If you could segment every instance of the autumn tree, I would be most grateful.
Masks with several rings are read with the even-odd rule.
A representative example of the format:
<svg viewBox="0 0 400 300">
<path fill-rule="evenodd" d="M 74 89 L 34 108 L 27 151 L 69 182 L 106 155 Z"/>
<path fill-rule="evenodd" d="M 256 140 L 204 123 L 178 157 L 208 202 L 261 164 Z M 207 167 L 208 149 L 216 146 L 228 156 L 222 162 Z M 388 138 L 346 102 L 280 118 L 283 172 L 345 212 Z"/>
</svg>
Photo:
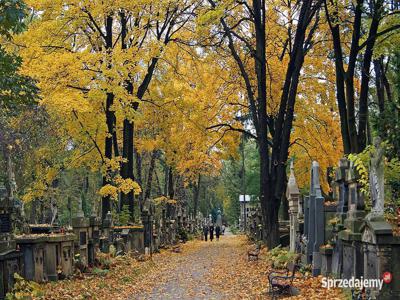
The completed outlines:
<svg viewBox="0 0 400 300">
<path fill-rule="evenodd" d="M 257 140 L 260 158 L 260 201 L 262 209 L 266 243 L 271 248 L 279 243 L 278 212 L 285 184 L 286 164 L 294 115 L 294 109 L 301 70 L 303 65 L 305 56 L 313 44 L 313 35 L 318 25 L 319 17 L 320 1 L 299 1 L 295 3 L 289 2 L 286 6 L 279 1 L 218 1 L 208 0 L 209 8 L 205 8 L 202 22 L 207 24 L 212 20 L 218 20 L 219 26 L 211 32 L 211 36 L 219 38 L 219 42 L 212 43 L 227 50 L 239 70 L 244 87 L 243 97 L 247 99 L 255 132 L 254 136 Z M 269 109 L 268 80 L 267 76 L 269 67 L 267 55 L 268 41 L 267 36 L 270 32 L 275 33 L 274 28 L 284 28 L 285 36 L 280 56 L 286 59 L 286 72 L 281 85 L 282 90 L 280 100 L 276 111 Z M 279 16 L 271 19 L 278 23 L 272 24 L 269 19 L 269 15 L 276 15 L 278 10 L 282 11 Z M 225 127 L 227 124 L 217 124 L 216 127 Z M 274 7 L 279 5 L 279 10 Z"/>
<path fill-rule="evenodd" d="M 21 51 L 27 59 L 25 71 L 39 80 L 43 99 L 42 103 L 55 118 L 64 118 L 66 134 L 74 141 L 74 149 L 78 151 L 89 147 L 98 154 L 96 160 L 82 160 L 82 164 L 101 166 L 103 174 L 102 201 L 102 216 L 111 210 L 111 199 L 122 193 L 122 204 L 128 203 L 133 210 L 133 193 L 139 193 L 140 189 L 133 175 L 133 120 L 141 99 L 146 92 L 159 60 L 162 56 L 167 45 L 192 16 L 191 12 L 195 6 L 193 1 L 160 1 L 156 3 L 149 1 L 143 1 L 136 3 L 117 1 L 111 3 L 74 1 L 65 6 L 63 2 L 34 1 L 29 3 L 37 12 L 28 32 L 19 38 L 22 45 L 27 46 Z M 122 130 L 122 140 L 117 138 Z"/>
<path fill-rule="evenodd" d="M 27 15 L 27 7 L 23 1 L 0 1 L 0 38 L 1 42 L 0 49 L 0 155 L 4 172 L 0 172 L 0 180 L 5 183 L 9 197 L 12 198 L 16 197 L 16 179 L 14 163 L 18 138 L 13 127 L 13 119 L 21 113 L 34 107 L 37 93 L 37 89 L 32 79 L 19 73 L 22 62 L 13 44 L 13 35 L 20 33 L 25 29 L 25 25 L 24 20 Z"/>
<path fill-rule="evenodd" d="M 341 132 L 345 154 L 362 152 L 368 143 L 368 118 L 371 75 L 371 66 L 373 62 L 374 48 L 379 41 L 386 38 L 400 28 L 392 1 L 386 1 L 382 0 L 370 1 L 359 0 L 355 1 L 324 1 L 325 11 L 331 34 L 333 47 L 333 53 L 336 71 L 336 93 L 341 123 Z M 380 73 L 380 64 L 378 60 L 375 64 L 376 71 Z"/>
</svg>

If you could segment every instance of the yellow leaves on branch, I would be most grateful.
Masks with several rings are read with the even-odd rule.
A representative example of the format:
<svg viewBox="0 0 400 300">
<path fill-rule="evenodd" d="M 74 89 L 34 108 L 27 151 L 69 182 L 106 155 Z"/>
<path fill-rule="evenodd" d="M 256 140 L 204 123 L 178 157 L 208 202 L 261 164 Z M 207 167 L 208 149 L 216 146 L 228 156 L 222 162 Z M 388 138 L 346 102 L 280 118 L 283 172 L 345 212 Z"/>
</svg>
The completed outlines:
<svg viewBox="0 0 400 300">
<path fill-rule="evenodd" d="M 153 200 L 155 205 L 160 205 L 165 203 L 174 205 L 175 204 L 177 203 L 177 200 L 168 198 L 169 197 L 163 196 L 159 196 L 161 197 L 158 197 Z"/>
<path fill-rule="evenodd" d="M 119 193 L 127 194 L 133 191 L 134 195 L 139 195 L 142 191 L 140 185 L 136 182 L 129 178 L 128 179 L 124 179 L 120 176 L 119 175 L 114 178 L 114 184 L 116 185 L 108 184 L 104 185 L 99 191 L 99 194 L 103 197 L 108 196 L 116 200 L 118 197 Z"/>
</svg>

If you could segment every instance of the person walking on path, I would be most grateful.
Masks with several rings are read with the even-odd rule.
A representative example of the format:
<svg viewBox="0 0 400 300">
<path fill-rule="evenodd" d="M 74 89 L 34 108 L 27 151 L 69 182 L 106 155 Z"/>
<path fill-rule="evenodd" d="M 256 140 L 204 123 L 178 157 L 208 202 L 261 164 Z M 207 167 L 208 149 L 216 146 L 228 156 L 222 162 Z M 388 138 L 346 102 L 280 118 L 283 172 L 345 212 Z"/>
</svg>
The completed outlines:
<svg viewBox="0 0 400 300">
<path fill-rule="evenodd" d="M 221 230 L 220 226 L 217 225 L 215 230 L 216 234 L 216 240 L 219 241 L 219 237 L 220 237 Z"/>
<path fill-rule="evenodd" d="M 204 222 L 203 227 L 204 240 L 207 241 L 209 228 L 207 227 L 209 226 L 205 223 Z"/>
<path fill-rule="evenodd" d="M 210 234 L 210 241 L 213 241 L 214 235 L 214 227 L 212 223 L 209 228 Z"/>
</svg>

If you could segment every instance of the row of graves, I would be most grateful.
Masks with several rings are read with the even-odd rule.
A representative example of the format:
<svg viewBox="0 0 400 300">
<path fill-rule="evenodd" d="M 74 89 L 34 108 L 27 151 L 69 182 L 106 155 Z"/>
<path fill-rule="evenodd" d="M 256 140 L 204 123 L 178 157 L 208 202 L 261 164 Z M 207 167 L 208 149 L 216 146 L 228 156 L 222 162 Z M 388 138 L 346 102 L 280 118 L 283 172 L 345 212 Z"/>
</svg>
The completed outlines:
<svg viewBox="0 0 400 300">
<path fill-rule="evenodd" d="M 12 202 L 6 197 L 7 193 L 4 188 L 0 190 L 0 299 L 4 299 L 7 292 L 12 290 L 14 283 L 14 274 L 18 273 L 28 280 L 39 282 L 54 281 L 70 277 L 76 269 L 88 270 L 98 264 L 98 252 L 108 253 L 113 245 L 116 255 L 131 254 L 140 256 L 158 251 L 162 247 L 167 247 L 178 242 L 180 229 L 191 230 L 195 223 L 188 216 L 184 207 L 176 206 L 168 208 L 173 210 L 173 218 L 167 216 L 167 207 L 163 206 L 156 207 L 151 201 L 147 201 L 143 207 L 141 215 L 141 224 L 134 226 L 114 226 L 111 213 L 109 212 L 103 222 L 95 215 L 86 218 L 82 209 L 82 202 L 80 201 L 78 212 L 72 220 L 72 229 L 68 230 L 62 227 L 48 224 L 34 224 L 27 226 L 26 233 L 18 235 L 13 235 L 13 223 L 12 218 L 14 206 Z"/>
<path fill-rule="evenodd" d="M 370 183 L 372 207 L 367 212 L 364 201 L 364 197 L 357 173 L 353 164 L 345 158 L 340 160 L 332 185 L 334 201 L 329 201 L 322 194 L 319 176 L 319 164 L 314 161 L 311 168 L 311 178 L 309 195 L 302 197 L 296 182 L 292 164 L 287 189 L 287 196 L 289 203 L 290 229 L 290 250 L 297 253 L 301 254 L 303 265 L 310 265 L 313 276 L 323 275 L 327 277 L 351 280 L 358 279 L 358 283 L 366 279 L 385 279 L 381 290 L 377 287 L 365 287 L 360 291 L 352 290 L 353 299 L 400 299 L 400 238 L 393 234 L 393 226 L 384 219 L 384 196 L 383 157 L 382 152 L 379 148 L 371 159 L 370 168 Z"/>
</svg>

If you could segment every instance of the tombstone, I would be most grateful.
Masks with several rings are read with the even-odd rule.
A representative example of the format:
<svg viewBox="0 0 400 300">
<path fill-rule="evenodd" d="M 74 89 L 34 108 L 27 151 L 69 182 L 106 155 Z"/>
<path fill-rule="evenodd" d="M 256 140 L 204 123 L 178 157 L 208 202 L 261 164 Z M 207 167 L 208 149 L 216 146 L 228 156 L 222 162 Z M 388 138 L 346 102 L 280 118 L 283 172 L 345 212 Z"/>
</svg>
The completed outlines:
<svg viewBox="0 0 400 300">
<path fill-rule="evenodd" d="M 346 183 L 348 187 L 348 210 L 344 224 L 345 230 L 340 231 L 338 235 L 339 239 L 341 239 L 343 247 L 343 263 L 342 278 L 350 279 L 351 277 L 355 277 L 359 278 L 363 273 L 363 261 L 361 237 L 361 233 L 360 229 L 364 222 L 365 212 L 364 197 L 361 191 L 361 187 L 358 181 L 359 177 L 352 162 L 346 172 Z"/>
<path fill-rule="evenodd" d="M 335 197 L 338 201 L 336 217 L 340 220 L 337 224 L 333 233 L 334 246 L 332 258 L 332 274 L 336 277 L 340 277 L 342 273 L 343 265 L 343 249 L 342 240 L 338 237 L 338 233 L 343 230 L 344 219 L 347 217 L 348 205 L 348 187 L 346 179 L 346 173 L 349 166 L 349 161 L 345 158 L 341 158 L 339 162 L 339 166 L 335 171 L 334 194 Z"/>
<path fill-rule="evenodd" d="M 339 160 L 339 168 L 336 169 L 335 176 L 335 195 L 338 200 L 337 213 L 338 218 L 340 219 L 340 223 L 343 224 L 345 218 L 348 210 L 348 188 L 346 180 L 346 174 L 349 167 L 349 162 L 346 157 Z"/>
<path fill-rule="evenodd" d="M 17 250 L 16 242 L 12 233 L 12 224 L 11 220 L 12 204 L 8 197 L 6 188 L 0 183 L 0 276 L 0 298 L 4 298 L 7 292 L 11 290 L 14 284 L 14 273 L 21 273 L 22 261 L 22 253 Z"/>
<path fill-rule="evenodd" d="M 301 237 L 301 254 L 302 252 L 301 260 L 303 264 L 310 264 L 311 262 L 311 257 L 308 252 L 307 250 L 307 246 L 309 238 L 309 217 L 310 213 L 309 209 L 310 203 L 310 199 L 309 195 L 304 197 L 303 210 L 304 214 L 303 229 L 303 233 Z"/>
<path fill-rule="evenodd" d="M 45 248 L 46 236 L 31 234 L 26 235 L 21 235 L 16 237 L 16 241 L 18 246 L 23 254 L 23 277 L 28 280 L 38 282 L 43 282 L 45 279 L 44 258 L 45 252 Z"/>
<path fill-rule="evenodd" d="M 332 270 L 332 261 L 333 249 L 331 243 L 332 243 L 334 227 L 328 222 L 336 216 L 337 206 L 330 203 L 325 203 L 324 208 L 324 218 L 325 222 L 324 223 L 324 245 L 320 246 L 321 260 L 321 275 L 327 276 L 331 274 Z"/>
<path fill-rule="evenodd" d="M 100 248 L 103 253 L 107 253 L 109 252 L 109 248 L 112 243 L 113 237 L 113 222 L 111 212 L 107 212 L 107 213 L 102 225 L 102 235 L 100 238 Z"/>
<path fill-rule="evenodd" d="M 132 245 L 133 245 L 133 249 L 141 253 L 145 253 L 144 234 L 144 227 L 142 226 L 133 226 L 133 227 L 131 231 L 133 236 Z"/>
<path fill-rule="evenodd" d="M 76 237 L 75 242 L 75 255 L 79 253 L 81 262 L 84 266 L 88 266 L 88 259 L 89 255 L 88 251 L 89 235 L 89 230 L 90 224 L 89 219 L 85 217 L 82 207 L 82 200 L 83 199 L 79 198 L 79 202 L 77 215 L 72 220 L 72 225 L 74 233 Z"/>
<path fill-rule="evenodd" d="M 96 214 L 93 214 L 89 219 L 90 226 L 89 229 L 88 253 L 88 263 L 90 266 L 94 265 L 96 258 L 96 253 L 100 246 L 100 231 L 101 221 L 99 217 L 98 218 Z"/>
<path fill-rule="evenodd" d="M 145 253 L 149 255 L 152 251 L 153 245 L 152 247 L 153 233 L 153 217 L 151 211 L 151 202 L 147 199 L 143 208 L 141 218 L 142 216 L 142 221 L 144 232 L 144 245 Z"/>
<path fill-rule="evenodd" d="M 386 272 L 390 272 L 393 279 L 390 283 L 384 283 L 382 289 L 380 290 L 376 288 L 367 288 L 371 296 L 371 299 L 387 300 L 396 299 L 400 299 L 400 282 L 396 279 L 400 277 L 400 238 L 393 236 L 392 228 L 390 224 L 383 220 L 369 220 L 367 219 L 361 229 L 362 233 L 362 238 L 364 258 L 363 275 L 364 279 L 381 279 Z"/>
<path fill-rule="evenodd" d="M 289 205 L 290 239 L 290 251 L 297 252 L 298 237 L 299 227 L 298 215 L 299 211 L 299 206 L 300 192 L 297 185 L 294 172 L 293 160 L 290 166 L 290 174 L 287 185 L 286 196 L 288 200 Z"/>
<path fill-rule="evenodd" d="M 74 245 L 75 235 L 73 234 L 54 233 L 47 236 L 45 242 L 45 249 L 44 264 L 45 278 L 49 281 L 54 281 L 58 280 L 59 274 L 63 274 L 63 276 L 67 277 L 73 274 L 73 263 Z"/>
<path fill-rule="evenodd" d="M 381 147 L 381 142 L 379 138 L 375 138 L 374 141 L 375 150 L 371 157 L 370 168 L 370 183 L 372 206 L 371 212 L 366 216 L 364 224 L 360 228 L 362 235 L 361 240 L 363 244 L 364 262 L 363 269 L 364 278 L 374 279 L 383 277 L 385 272 L 390 272 L 393 279 L 390 283 L 384 284 L 382 289 L 370 289 L 371 299 L 400 299 L 400 282 L 396 279 L 400 277 L 400 237 L 393 237 L 393 228 L 384 218 L 384 164 L 383 150 Z"/>
<path fill-rule="evenodd" d="M 333 248 L 329 246 L 325 245 L 320 247 L 321 259 L 321 274 L 324 276 L 328 276 L 331 274 L 332 270 L 332 260 Z"/>
<path fill-rule="evenodd" d="M 319 178 L 319 165 L 315 160 L 312 164 L 311 178 L 310 197 L 310 209 L 309 213 L 310 215 L 309 232 L 310 238 L 308 242 L 308 246 L 312 246 L 312 272 L 313 276 L 319 275 L 321 271 L 321 259 L 320 246 L 323 245 L 325 237 L 323 232 L 325 231 L 324 226 L 325 221 L 324 218 L 324 199 L 322 195 Z"/>
<path fill-rule="evenodd" d="M 381 140 L 379 137 L 375 137 L 373 143 L 374 143 L 375 149 L 370 159 L 370 190 L 372 206 L 371 212 L 367 216 L 368 221 L 373 219 L 382 220 L 384 213 L 384 150 L 381 146 Z"/>
</svg>

